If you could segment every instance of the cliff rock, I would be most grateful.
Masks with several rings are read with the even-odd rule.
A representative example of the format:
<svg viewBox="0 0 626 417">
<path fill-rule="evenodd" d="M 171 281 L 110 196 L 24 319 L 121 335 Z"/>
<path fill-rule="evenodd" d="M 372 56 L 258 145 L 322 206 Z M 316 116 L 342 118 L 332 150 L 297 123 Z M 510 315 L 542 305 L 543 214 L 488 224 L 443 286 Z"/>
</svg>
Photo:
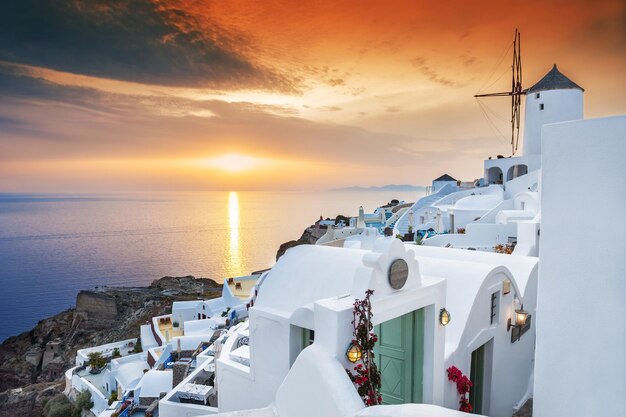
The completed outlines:
<svg viewBox="0 0 626 417">
<path fill-rule="evenodd" d="M 0 416 L 41 416 L 40 405 L 46 396 L 45 392 L 58 390 L 51 387 L 63 382 L 64 371 L 73 366 L 77 350 L 139 336 L 139 328 L 153 317 L 171 312 L 172 301 L 195 299 L 199 296 L 206 298 L 213 298 L 220 295 L 222 286 L 211 279 L 188 277 L 166 277 L 155 281 L 148 287 L 98 287 L 92 290 L 82 291 L 77 296 L 76 307 L 40 321 L 32 330 L 9 338 L 0 345 Z"/>
</svg>

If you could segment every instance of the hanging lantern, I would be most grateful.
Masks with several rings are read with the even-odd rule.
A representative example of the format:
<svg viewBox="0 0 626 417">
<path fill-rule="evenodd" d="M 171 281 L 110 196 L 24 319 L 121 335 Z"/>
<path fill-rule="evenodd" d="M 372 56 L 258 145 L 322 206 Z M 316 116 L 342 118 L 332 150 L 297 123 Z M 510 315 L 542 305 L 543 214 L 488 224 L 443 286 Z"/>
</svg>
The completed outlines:
<svg viewBox="0 0 626 417">
<path fill-rule="evenodd" d="M 353 363 L 354 363 L 360 360 L 362 356 L 362 353 L 360 347 L 359 347 L 353 343 L 352 342 L 349 346 L 348 350 L 346 351 L 346 355 L 349 361 Z"/>
</svg>

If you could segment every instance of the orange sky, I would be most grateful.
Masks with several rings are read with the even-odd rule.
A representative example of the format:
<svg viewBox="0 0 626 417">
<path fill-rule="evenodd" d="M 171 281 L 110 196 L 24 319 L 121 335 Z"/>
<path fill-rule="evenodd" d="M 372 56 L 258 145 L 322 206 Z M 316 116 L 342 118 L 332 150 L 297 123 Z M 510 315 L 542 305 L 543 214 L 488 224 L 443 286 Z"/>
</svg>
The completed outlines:
<svg viewBox="0 0 626 417">
<path fill-rule="evenodd" d="M 484 157 L 510 152 L 507 138 L 490 128 L 472 95 L 478 92 L 506 89 L 510 81 L 510 46 L 516 26 L 521 30 L 524 87 L 529 87 L 556 63 L 562 72 L 584 88 L 586 118 L 626 112 L 624 73 L 626 69 L 626 7 L 623 1 L 530 1 L 514 3 L 499 1 L 338 1 L 129 1 L 74 1 L 61 6 L 51 1 L 10 1 L 0 20 L 0 192 L 105 192 L 142 190 L 321 189 L 352 185 L 381 185 L 389 183 L 426 184 L 444 172 L 468 180 L 480 177 Z M 486 101 L 501 132 L 508 132 L 509 100 L 496 98 Z"/>
</svg>

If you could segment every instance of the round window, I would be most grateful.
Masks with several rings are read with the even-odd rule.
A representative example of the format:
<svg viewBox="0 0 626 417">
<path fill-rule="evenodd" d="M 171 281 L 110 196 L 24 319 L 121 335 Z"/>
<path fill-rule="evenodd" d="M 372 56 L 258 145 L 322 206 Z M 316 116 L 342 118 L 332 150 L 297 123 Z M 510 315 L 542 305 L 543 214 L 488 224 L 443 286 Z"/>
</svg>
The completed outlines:
<svg viewBox="0 0 626 417">
<path fill-rule="evenodd" d="M 408 278 L 408 265 L 404 259 L 395 259 L 391 264 L 389 269 L 388 278 L 390 286 L 394 289 L 401 289 L 405 284 Z"/>
</svg>

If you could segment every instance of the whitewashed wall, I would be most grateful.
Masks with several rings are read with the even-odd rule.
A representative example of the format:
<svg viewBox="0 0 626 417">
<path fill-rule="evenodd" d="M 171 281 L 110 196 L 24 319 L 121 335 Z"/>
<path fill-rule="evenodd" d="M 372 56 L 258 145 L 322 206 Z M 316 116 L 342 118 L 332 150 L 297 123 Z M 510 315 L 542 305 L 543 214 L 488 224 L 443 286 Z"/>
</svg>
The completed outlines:
<svg viewBox="0 0 626 417">
<path fill-rule="evenodd" d="M 537 337 L 533 416 L 538 417 L 567 416 L 622 416 L 626 407 L 626 354 L 626 304 L 624 300 L 626 293 L 626 223 L 621 221 L 626 205 L 626 116 L 549 125 L 544 128 L 542 164 L 542 215 L 538 301 Z M 591 207 L 597 208 L 595 228 L 585 227 Z"/>
<path fill-rule="evenodd" d="M 564 90 L 557 90 L 543 91 L 539 92 L 540 96 L 538 99 L 535 93 L 527 94 L 525 100 L 525 111 L 523 143 L 523 155 L 529 155 L 533 154 L 537 155 L 542 153 L 541 128 L 546 124 L 583 119 L 583 91 L 578 89 L 566 89 Z M 543 110 L 539 109 L 542 103 L 544 106 Z"/>
</svg>

